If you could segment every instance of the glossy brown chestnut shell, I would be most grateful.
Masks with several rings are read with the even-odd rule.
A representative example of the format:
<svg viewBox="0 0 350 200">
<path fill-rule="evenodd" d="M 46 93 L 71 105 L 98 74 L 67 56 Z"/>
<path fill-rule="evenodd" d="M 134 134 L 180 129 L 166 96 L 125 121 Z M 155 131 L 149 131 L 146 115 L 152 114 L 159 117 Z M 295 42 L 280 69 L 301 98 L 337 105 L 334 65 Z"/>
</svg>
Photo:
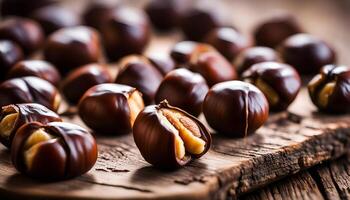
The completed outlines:
<svg viewBox="0 0 350 200">
<path fill-rule="evenodd" d="M 319 74 L 314 77 L 308 84 L 308 89 L 312 102 L 322 111 L 329 113 L 346 113 L 350 111 L 350 67 L 341 65 L 342 66 L 332 65 L 326 65 L 321 69 Z"/>
<path fill-rule="evenodd" d="M 204 125 L 196 118 L 178 108 L 171 106 L 165 101 L 157 105 L 152 105 L 145 108 L 138 116 L 133 127 L 133 132 L 134 140 L 141 154 L 146 161 L 155 166 L 161 168 L 172 169 L 187 165 L 191 160 L 199 158 L 205 154 L 209 150 L 211 143 L 211 135 Z"/>
<path fill-rule="evenodd" d="M 148 55 L 147 58 L 152 65 L 164 76 L 165 75 L 171 71 L 176 68 L 174 61 L 170 58 L 166 56 L 161 56 L 158 54 L 151 54 L 153 55 Z"/>
<path fill-rule="evenodd" d="M 114 4 L 116 3 L 111 1 L 105 0 L 100 0 L 98 1 L 94 1 L 90 4 L 88 5 L 83 14 L 83 16 L 84 24 L 88 26 L 92 27 L 100 31 L 104 25 L 113 15 L 114 10 L 117 8 L 118 4 Z"/>
<path fill-rule="evenodd" d="M 20 47 L 15 43 L 9 40 L 0 40 L 0 81 L 4 80 L 9 70 L 19 61 L 23 59 L 23 53 Z"/>
<path fill-rule="evenodd" d="M 39 60 L 27 60 L 19 62 L 8 72 L 7 77 L 9 79 L 28 76 L 35 76 L 45 80 L 56 86 L 58 86 L 61 79 L 60 73 L 58 71 L 53 65 L 45 61 Z"/>
<path fill-rule="evenodd" d="M 45 124 L 56 121 L 62 121 L 62 119 L 54 112 L 43 106 L 39 104 L 33 103 L 28 104 L 13 104 L 6 106 L 2 107 L 0 115 L 0 142 L 8 148 L 10 148 L 14 137 L 16 132 L 21 126 L 30 122 L 39 122 Z"/>
<path fill-rule="evenodd" d="M 170 104 L 184 110 L 192 115 L 197 116 L 201 113 L 202 109 L 202 104 L 205 97 L 209 89 L 204 78 L 200 74 L 192 72 L 184 68 L 180 68 L 170 72 L 165 76 L 158 89 L 155 96 L 155 102 L 158 103 L 162 102 L 163 100 L 167 100 Z"/>
<path fill-rule="evenodd" d="M 305 34 L 298 34 L 290 37 L 285 40 L 281 46 L 279 50 L 281 54 L 282 59 L 287 63 L 291 65 L 297 69 L 301 74 L 313 74 L 318 73 L 321 68 L 325 65 L 335 63 L 336 59 L 336 55 L 335 52 L 331 46 L 325 42 L 311 35 Z"/>
<path fill-rule="evenodd" d="M 74 69 L 86 64 L 98 62 L 100 58 L 101 54 L 101 48 L 100 39 L 98 34 L 96 30 L 83 26 L 79 26 L 77 27 L 73 27 L 61 29 L 53 33 L 48 39 L 45 46 L 44 51 L 44 56 L 46 60 L 55 65 L 62 74 L 66 74 L 73 69 Z"/>
<path fill-rule="evenodd" d="M 32 122 L 21 127 L 17 132 L 14 138 L 11 149 L 11 158 L 14 165 L 18 171 L 31 177 L 43 180 L 50 181 L 72 178 L 83 174 L 90 170 L 94 165 L 97 159 L 97 146 L 94 137 L 85 129 L 77 125 L 63 122 L 52 122 L 45 125 L 37 122 Z"/>
<path fill-rule="evenodd" d="M 60 105 L 61 101 L 61 97 L 56 87 L 47 81 L 39 78 L 31 76 L 26 77 L 10 79 L 0 84 L 0 107 L 12 104 L 25 103 L 36 103 L 41 104 L 54 111 L 57 111 Z"/>
<path fill-rule="evenodd" d="M 79 115 L 85 124 L 99 134 L 120 135 L 130 133 L 137 115 L 144 107 L 141 93 L 134 88 L 129 86 L 117 84 L 101 84 L 93 87 L 88 90 L 81 99 L 78 106 Z"/>
<path fill-rule="evenodd" d="M 113 79 L 108 69 L 104 65 L 96 64 L 89 64 L 78 68 L 69 73 L 66 77 L 62 82 L 61 86 L 61 90 L 67 101 L 72 104 L 77 104 L 86 91 L 92 87 L 100 84 L 113 82 Z"/>
<path fill-rule="evenodd" d="M 172 48 L 170 54 L 170 56 L 177 65 L 180 66 L 186 64 L 187 64 L 191 61 L 190 60 L 192 54 L 198 46 L 199 43 L 191 41 L 183 41 L 176 43 Z"/>
<path fill-rule="evenodd" d="M 269 112 L 269 105 L 267 100 L 263 93 L 257 88 L 254 85 L 240 81 L 229 81 L 217 84 L 212 87 L 207 94 L 203 103 L 203 112 L 208 124 L 220 134 L 223 134 L 229 137 L 244 137 L 254 133 L 257 129 L 263 125 L 268 118 Z"/>
<path fill-rule="evenodd" d="M 275 111 L 282 111 L 287 109 L 290 104 L 294 101 L 301 87 L 301 80 L 299 75 L 293 67 L 286 64 L 274 62 L 263 62 L 254 65 L 242 74 L 242 79 L 247 82 L 252 83 L 262 91 L 269 102 L 270 110 Z"/>
</svg>

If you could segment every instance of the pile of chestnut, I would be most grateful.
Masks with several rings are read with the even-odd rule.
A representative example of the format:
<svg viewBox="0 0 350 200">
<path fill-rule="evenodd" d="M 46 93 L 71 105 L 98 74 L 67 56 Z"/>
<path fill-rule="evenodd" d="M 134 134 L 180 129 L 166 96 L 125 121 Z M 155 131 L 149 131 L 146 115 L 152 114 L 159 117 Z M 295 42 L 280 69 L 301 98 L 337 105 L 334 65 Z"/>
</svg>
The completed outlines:
<svg viewBox="0 0 350 200">
<path fill-rule="evenodd" d="M 76 108 L 81 119 L 94 134 L 120 135 L 132 132 L 134 140 L 144 159 L 156 167 L 170 169 L 183 166 L 207 153 L 210 148 L 212 138 L 208 129 L 197 117 L 202 113 L 212 129 L 226 137 L 241 138 L 252 134 L 267 121 L 270 111 L 275 112 L 285 111 L 295 99 L 302 85 L 300 75 L 316 75 L 307 86 L 313 103 L 324 113 L 347 113 L 350 109 L 350 67 L 337 65 L 335 52 L 328 43 L 304 31 L 294 17 L 287 15 L 275 16 L 260 24 L 254 31 L 254 44 L 234 27 L 224 23 L 211 11 L 187 6 L 188 1 L 168 0 L 153 0 L 146 5 L 145 11 L 121 5 L 112 6 L 97 1 L 87 7 L 82 17 L 51 0 L 2 0 L 1 13 L 4 17 L 0 24 L 0 142 L 10 149 L 12 162 L 18 171 L 36 178 L 48 180 L 66 179 L 83 174 L 92 168 L 97 159 L 97 144 L 91 132 L 77 125 L 62 121 L 60 105 L 64 101 Z M 142 54 L 151 38 L 151 23 L 157 31 L 167 32 L 179 28 L 188 40 L 176 43 L 167 57 L 162 56 L 163 52 L 155 52 L 151 55 Z M 115 78 L 112 74 L 107 64 L 117 62 L 120 70 Z"/>
</svg>

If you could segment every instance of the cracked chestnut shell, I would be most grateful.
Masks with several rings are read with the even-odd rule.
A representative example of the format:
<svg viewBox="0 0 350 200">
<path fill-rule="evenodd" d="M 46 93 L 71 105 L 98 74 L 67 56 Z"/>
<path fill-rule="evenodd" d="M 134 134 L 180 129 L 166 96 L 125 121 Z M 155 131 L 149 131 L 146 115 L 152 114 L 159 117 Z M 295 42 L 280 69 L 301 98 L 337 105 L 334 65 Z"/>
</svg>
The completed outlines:
<svg viewBox="0 0 350 200">
<path fill-rule="evenodd" d="M 92 87 L 100 84 L 113 82 L 112 76 L 109 71 L 104 65 L 96 64 L 89 64 L 78 68 L 70 72 L 62 82 L 61 86 L 61 90 L 67 101 L 72 104 L 77 104 L 86 91 Z"/>
<path fill-rule="evenodd" d="M 104 42 L 104 46 L 106 51 L 107 56 L 111 61 L 115 61 L 127 55 L 132 54 L 141 54 L 148 43 L 150 39 L 150 27 L 147 15 L 143 11 L 128 7 L 120 7 L 115 9 L 109 20 L 102 26 L 101 31 L 101 35 Z"/>
<path fill-rule="evenodd" d="M 39 122 L 45 124 L 56 121 L 62 121 L 62 119 L 54 112 L 43 106 L 39 104 L 33 103 L 28 104 L 13 104 L 6 106 L 2 107 L 0 115 L 0 142 L 8 148 L 10 148 L 14 137 L 17 131 L 21 126 L 30 122 Z"/>
<path fill-rule="evenodd" d="M 263 62 L 269 62 L 280 61 L 279 56 L 275 50 L 271 48 L 267 47 L 252 47 L 244 50 L 238 55 L 234 62 L 234 64 L 236 67 L 239 74 L 243 73 L 245 70 L 249 69 L 252 65 Z"/>
<path fill-rule="evenodd" d="M 12 104 L 25 103 L 36 103 L 41 104 L 54 111 L 57 111 L 60 105 L 61 101 L 61 97 L 58 91 L 55 86 L 54 86 L 49 82 L 40 78 L 31 76 L 26 77 L 10 79 L 0 84 L 0 107 Z"/>
<path fill-rule="evenodd" d="M 44 35 L 42 30 L 39 24 L 34 21 L 30 19 L 23 18 L 17 17 L 10 17 L 5 19 L 0 22 L 0 39 L 10 40 L 18 44 L 23 50 L 24 54 L 28 55 L 39 49 L 42 45 L 44 41 Z"/>
<path fill-rule="evenodd" d="M 269 112 L 269 105 L 267 100 L 263 93 L 256 87 L 252 84 L 240 81 L 229 81 L 217 84 L 212 87 L 207 94 L 203 103 L 203 112 L 208 124 L 220 134 L 223 134 L 229 137 L 244 137 L 254 133 L 257 129 L 263 125 L 268 118 Z"/>
<path fill-rule="evenodd" d="M 279 50 L 281 54 L 282 59 L 287 63 L 291 65 L 297 69 L 301 74 L 314 74 L 318 73 L 321 68 L 325 65 L 335 63 L 336 59 L 336 55 L 334 50 L 329 44 L 324 41 L 313 36 L 308 34 L 298 34 L 290 37 L 285 40 L 281 46 Z"/>
<path fill-rule="evenodd" d="M 24 56 L 22 51 L 20 47 L 15 43 L 9 40 L 0 40 L 0 81 L 4 80 L 6 77 L 6 75 L 17 62 L 23 59 Z"/>
<path fill-rule="evenodd" d="M 80 117 L 86 125 L 98 133 L 101 134 L 118 135 L 130 133 L 136 117 L 140 111 L 145 107 L 142 98 L 142 94 L 133 87 L 117 84 L 107 83 L 105 84 L 101 84 L 93 87 L 88 90 L 81 99 L 78 105 L 78 112 Z"/>
<path fill-rule="evenodd" d="M 143 99 L 146 105 L 150 104 L 154 101 L 154 97 L 157 90 L 163 78 L 163 76 L 159 70 L 145 57 L 137 55 L 132 55 L 126 57 L 121 60 L 120 64 L 121 70 L 116 78 L 115 83 L 127 85 L 134 87 L 142 93 Z"/>
<path fill-rule="evenodd" d="M 201 113 L 202 109 L 202 104 L 206 94 L 209 89 L 204 78 L 200 74 L 192 72 L 186 69 L 182 68 L 181 69 L 177 69 L 170 72 L 165 76 L 158 89 L 155 96 L 155 102 L 158 103 L 162 102 L 163 100 L 167 100 L 170 104 L 184 110 L 192 115 L 197 116 Z"/>
<path fill-rule="evenodd" d="M 242 79 L 247 82 L 252 83 L 262 91 L 269 102 L 270 110 L 275 111 L 279 111 L 286 110 L 290 104 L 294 101 L 301 87 L 301 80 L 299 75 L 293 67 L 286 64 L 274 62 L 263 62 L 254 65 L 242 74 Z"/>
<path fill-rule="evenodd" d="M 36 0 L 32 1 L 24 0 L 2 0 L 0 3 L 1 3 L 0 8 L 0 15 L 5 16 L 11 15 L 20 16 L 24 16 L 24 17 L 28 16 L 34 11 L 39 8 L 57 3 L 57 0 Z"/>
<path fill-rule="evenodd" d="M 11 155 L 12 163 L 18 171 L 31 177 L 48 181 L 54 181 L 72 178 L 83 174 L 90 170 L 94 165 L 97 159 L 97 147 L 95 139 L 86 129 L 74 124 L 62 122 L 52 122 L 45 125 L 37 122 L 31 122 L 21 127 L 15 135 L 11 149 Z"/>
<path fill-rule="evenodd" d="M 53 65 L 45 61 L 39 60 L 26 60 L 18 62 L 8 73 L 7 76 L 8 80 L 9 79 L 28 76 L 33 76 L 38 77 L 47 81 L 56 86 L 58 86 L 61 79 L 60 73 L 58 71 Z"/>
<path fill-rule="evenodd" d="M 170 169 L 177 168 L 186 165 L 192 160 L 197 159 L 204 155 L 209 150 L 211 143 L 211 136 L 209 132 L 203 124 L 198 119 L 178 108 L 171 106 L 165 101 L 157 105 L 152 105 L 145 108 L 137 117 L 133 129 L 133 135 L 135 143 L 144 159 L 148 162 L 156 167 Z"/>
<path fill-rule="evenodd" d="M 86 64 L 98 62 L 101 55 L 101 46 L 99 36 L 96 30 L 83 26 L 79 26 L 77 27 L 72 27 L 61 29 L 53 33 L 48 39 L 45 46 L 44 51 L 44 56 L 46 60 L 55 65 L 62 74 L 66 74 L 73 69 L 74 69 Z"/>
<path fill-rule="evenodd" d="M 319 110 L 329 113 L 339 114 L 349 112 L 350 110 L 350 67 L 342 65 L 339 66 L 335 65 L 326 65 L 321 69 L 319 74 L 318 74 L 309 82 L 308 87 L 309 94 L 313 103 L 317 106 Z"/>
</svg>

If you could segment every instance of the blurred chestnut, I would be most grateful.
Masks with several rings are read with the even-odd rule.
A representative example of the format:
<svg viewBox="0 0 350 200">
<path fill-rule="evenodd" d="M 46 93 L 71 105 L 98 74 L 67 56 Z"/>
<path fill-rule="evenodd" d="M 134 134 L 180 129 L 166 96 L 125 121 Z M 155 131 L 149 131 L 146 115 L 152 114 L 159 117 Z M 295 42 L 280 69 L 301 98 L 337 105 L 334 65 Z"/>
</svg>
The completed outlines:
<svg viewBox="0 0 350 200">
<path fill-rule="evenodd" d="M 69 27 L 77 26 L 80 24 L 80 20 L 78 15 L 74 12 L 68 9 L 61 6 L 48 6 L 38 9 L 33 13 L 32 12 L 31 18 L 33 19 L 40 24 L 44 31 L 47 36 L 59 29 Z"/>
<path fill-rule="evenodd" d="M 214 47 L 224 56 L 230 61 L 231 61 L 236 58 L 239 53 L 250 45 L 248 40 L 240 33 L 233 28 L 225 27 L 221 28 L 217 28 L 209 32 L 210 33 L 206 36 L 205 41 L 210 44 Z"/>
<path fill-rule="evenodd" d="M 257 47 L 258 46 L 265 46 L 273 48 L 277 47 L 282 42 L 288 37 L 298 33 L 302 33 L 303 31 L 296 19 L 293 16 L 284 14 L 282 15 L 278 15 L 271 18 L 262 23 L 256 28 L 254 34 Z"/>
<path fill-rule="evenodd" d="M 113 80 L 111 75 L 109 71 L 105 66 L 98 64 L 89 64 L 78 68 L 69 73 L 63 81 L 61 85 L 61 90 L 63 94 L 69 103 L 73 104 L 77 104 L 86 91 L 90 88 L 96 85 L 106 83 L 111 83 Z"/>
<path fill-rule="evenodd" d="M 85 129 L 77 125 L 63 122 L 52 122 L 45 125 L 37 122 L 32 122 L 21 127 L 17 132 L 14 138 L 11 149 L 11 155 L 12 163 L 18 171 L 31 177 L 43 180 L 49 181 L 66 179 L 75 177 L 83 174 L 90 170 L 94 165 L 97 159 L 97 146 L 94 137 Z"/>
<path fill-rule="evenodd" d="M 23 59 L 23 53 L 20 47 L 15 43 L 11 41 L 7 40 L 0 40 L 0 82 L 5 79 L 6 75 L 11 68 L 19 61 Z"/>
<path fill-rule="evenodd" d="M 32 76 L 26 76 L 28 77 L 16 78 L 5 81 L 0 84 L 0 107 L 12 104 L 25 103 L 38 103 L 43 105 L 50 109 L 50 110 L 57 111 L 60 105 L 61 101 L 61 97 L 57 90 L 55 86 L 54 86 L 49 82 L 40 78 Z"/>
<path fill-rule="evenodd" d="M 345 113 L 350 111 L 350 67 L 341 65 L 342 66 L 332 65 L 326 65 L 321 69 L 319 74 L 318 74 L 310 81 L 308 85 L 308 89 L 312 102 L 322 111 L 329 113 Z"/>
<path fill-rule="evenodd" d="M 0 39 L 11 40 L 19 45 L 22 49 L 25 54 L 28 55 L 32 53 L 40 48 L 44 41 L 44 35 L 42 30 L 39 24 L 32 20 L 23 18 L 15 17 L 7 18 L 0 22 Z"/>
<path fill-rule="evenodd" d="M 197 8 L 191 8 L 193 9 L 189 9 L 182 15 L 181 20 L 180 26 L 183 32 L 187 39 L 195 41 L 202 41 L 207 34 L 214 29 L 223 26 L 223 25 L 218 16 L 216 12 L 201 9 Z"/>
<path fill-rule="evenodd" d="M 169 72 L 176 68 L 174 61 L 171 58 L 163 56 L 161 56 L 158 54 L 154 54 L 152 55 L 148 55 L 147 58 L 152 65 L 163 75 L 165 75 Z"/>
<path fill-rule="evenodd" d="M 177 65 L 189 64 L 190 58 L 192 54 L 198 46 L 199 43 L 191 41 L 183 41 L 176 43 L 171 50 L 170 55 L 171 57 Z"/>
<path fill-rule="evenodd" d="M 202 104 L 205 97 L 209 89 L 204 78 L 200 74 L 192 72 L 184 68 L 180 68 L 172 71 L 167 74 L 164 78 L 159 87 L 155 96 L 156 104 L 161 102 L 166 99 L 171 105 L 175 106 L 184 110 L 192 115 L 197 116 L 201 113 L 202 109 Z"/>
<path fill-rule="evenodd" d="M 121 61 L 121 70 L 118 75 L 115 82 L 116 83 L 128 85 L 134 87 L 142 93 L 143 101 L 144 99 L 145 104 L 151 104 L 154 100 L 154 96 L 159 85 L 163 78 L 163 75 L 150 63 L 148 59 L 142 56 L 133 55 L 125 57 Z"/>
<path fill-rule="evenodd" d="M 19 62 L 8 72 L 7 77 L 9 79 L 28 76 L 35 76 L 45 80 L 56 86 L 58 86 L 61 79 L 61 77 L 59 73 L 55 67 L 49 63 L 45 61 L 39 60 L 24 60 L 26 61 L 21 61 Z"/>
<path fill-rule="evenodd" d="M 2 0 L 1 2 L 0 0 L 1 5 L 0 6 L 0 15 L 5 16 L 11 15 L 20 16 L 28 16 L 35 10 L 42 7 L 56 3 L 57 3 L 57 0 L 33 0 L 35 1 L 29 0 Z"/>
<path fill-rule="evenodd" d="M 101 30 L 104 25 L 113 15 L 114 10 L 119 6 L 115 4 L 110 1 L 98 0 L 100 1 L 94 1 L 90 4 L 87 7 L 83 14 L 83 17 L 85 25 L 92 27 L 98 30 Z"/>
<path fill-rule="evenodd" d="M 62 121 L 62 119 L 54 112 L 43 106 L 39 104 L 33 103 L 28 104 L 13 104 L 6 106 L 2 107 L 0 115 L 0 142 L 8 148 L 10 148 L 14 137 L 18 129 L 23 125 L 30 122 L 40 122 L 44 124 L 55 121 Z"/>
<path fill-rule="evenodd" d="M 137 117 L 133 129 L 133 134 L 135 143 L 144 159 L 151 164 L 157 167 L 171 169 L 180 167 L 186 165 L 192 160 L 197 159 L 204 155 L 209 150 L 211 143 L 211 135 L 204 125 L 196 118 L 182 110 L 171 106 L 165 101 L 157 105 L 152 105 L 145 108 Z"/>
<path fill-rule="evenodd" d="M 230 80 L 238 79 L 235 69 L 228 60 L 224 57 L 212 47 L 208 45 L 204 44 L 199 44 L 195 49 L 195 51 L 191 54 L 189 66 L 190 70 L 199 73 L 204 77 L 210 87 L 214 84 Z"/>
<path fill-rule="evenodd" d="M 141 54 L 148 43 L 150 39 L 150 27 L 148 19 L 146 14 L 141 11 L 134 8 L 126 7 L 119 7 L 113 11 L 113 15 L 104 25 L 101 30 L 101 34 L 103 39 L 106 52 L 107 56 L 111 61 L 115 61 L 127 55 L 132 54 Z"/>
<path fill-rule="evenodd" d="M 87 91 L 81 99 L 78 106 L 79 111 L 79 115 L 83 121 L 87 126 L 101 134 L 117 135 L 130 133 L 136 117 L 140 111 L 145 107 L 142 98 L 142 94 L 134 88 L 129 86 L 117 84 L 106 83 L 94 86 Z"/>
<path fill-rule="evenodd" d="M 260 127 L 264 124 L 268 117 L 269 113 L 269 105 L 267 100 L 262 92 L 252 84 L 239 81 L 226 81 L 228 82 L 219 83 L 213 86 L 209 91 L 205 98 L 203 105 L 203 113 L 209 125 L 219 133 L 231 137 L 244 137 L 255 132 Z"/>
<path fill-rule="evenodd" d="M 305 34 L 297 34 L 286 39 L 283 43 L 280 48 L 281 55 L 283 60 L 287 63 L 293 66 L 302 74 L 312 74 L 316 73 L 325 65 L 334 63 L 336 60 L 336 55 L 333 49 L 330 45 L 323 41 L 311 35 Z"/>
<path fill-rule="evenodd" d="M 98 61 L 101 55 L 101 48 L 100 39 L 97 32 L 93 29 L 87 27 L 81 26 L 73 27 L 61 29 L 52 34 L 48 39 L 45 46 L 44 51 L 44 55 L 45 59 L 55 65 L 59 70 L 62 74 L 66 74 L 73 69 L 74 69 L 86 64 L 93 63 Z"/>
<path fill-rule="evenodd" d="M 271 48 L 267 47 L 252 47 L 244 50 L 238 55 L 234 62 L 234 64 L 240 74 L 256 63 L 265 62 L 271 61 L 271 62 L 275 61 L 279 61 L 279 56 L 275 50 Z"/>
<path fill-rule="evenodd" d="M 279 111 L 286 110 L 289 105 L 293 102 L 297 95 L 301 87 L 301 80 L 299 75 L 295 69 L 289 65 L 275 62 L 262 62 L 254 65 L 247 70 L 242 75 L 243 80 L 253 84 L 257 87 L 263 92 L 269 103 L 270 110 L 275 111 Z"/>
</svg>

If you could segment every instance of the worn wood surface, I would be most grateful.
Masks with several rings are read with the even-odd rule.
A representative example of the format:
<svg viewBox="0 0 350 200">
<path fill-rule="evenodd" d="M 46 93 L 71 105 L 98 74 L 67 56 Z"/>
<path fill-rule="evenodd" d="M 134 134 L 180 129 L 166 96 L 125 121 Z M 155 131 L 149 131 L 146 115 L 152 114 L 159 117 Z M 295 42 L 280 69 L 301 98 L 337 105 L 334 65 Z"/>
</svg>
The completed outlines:
<svg viewBox="0 0 350 200">
<path fill-rule="evenodd" d="M 256 189 L 287 176 L 308 168 L 327 160 L 335 159 L 348 152 L 350 145 L 350 115 L 330 116 L 319 114 L 312 105 L 304 89 L 290 108 L 288 112 L 271 115 L 269 122 L 254 135 L 243 139 L 230 139 L 214 134 L 212 148 L 204 157 L 179 170 L 170 172 L 160 171 L 152 167 L 142 159 L 130 135 L 119 137 L 104 137 L 98 136 L 99 152 L 99 158 L 94 168 L 87 174 L 71 180 L 54 183 L 44 183 L 33 180 L 17 173 L 10 163 L 8 151 L 0 147 L 0 197 L 5 198 L 74 199 L 224 199 L 228 197 L 235 198 Z M 346 7 L 330 3 L 332 1 L 321 1 L 315 4 L 310 1 L 271 1 L 256 1 L 222 1 L 224 5 L 228 5 L 224 9 L 231 11 L 233 22 L 245 33 L 250 32 L 253 26 L 270 13 L 267 4 L 274 8 L 298 11 L 297 17 L 302 19 L 303 24 L 312 30 L 308 31 L 333 42 L 340 53 L 340 61 L 345 64 L 350 64 L 349 59 L 344 52 L 349 49 L 344 31 L 349 30 L 348 21 L 342 18 L 346 15 L 341 11 Z M 243 198 L 264 199 L 265 196 L 271 199 L 280 199 L 272 195 L 282 191 L 288 192 L 290 187 L 295 189 L 294 199 L 320 197 L 331 199 L 337 195 L 347 197 L 348 193 L 346 171 L 340 170 L 341 166 L 330 164 L 328 168 L 316 168 L 315 173 L 306 172 L 298 175 L 287 183 L 277 184 L 271 189 L 263 189 Z M 182 38 L 177 32 L 172 34 L 154 37 L 146 53 L 167 53 L 174 42 Z M 65 119 L 81 124 L 78 117 Z M 301 189 L 298 185 L 305 185 Z"/>
</svg>

